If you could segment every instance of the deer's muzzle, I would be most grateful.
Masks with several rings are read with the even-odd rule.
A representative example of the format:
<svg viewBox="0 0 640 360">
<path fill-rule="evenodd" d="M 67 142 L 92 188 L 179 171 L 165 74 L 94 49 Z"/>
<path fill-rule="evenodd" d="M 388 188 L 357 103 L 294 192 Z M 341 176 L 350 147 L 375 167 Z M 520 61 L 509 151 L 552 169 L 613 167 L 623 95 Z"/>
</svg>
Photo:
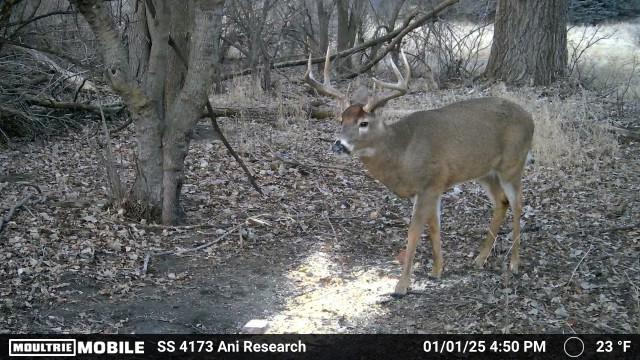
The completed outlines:
<svg viewBox="0 0 640 360">
<path fill-rule="evenodd" d="M 336 140 L 332 145 L 331 149 L 334 153 L 339 154 L 347 153 L 348 154 L 350 153 L 349 149 L 345 146 L 344 145 L 340 140 Z"/>
</svg>

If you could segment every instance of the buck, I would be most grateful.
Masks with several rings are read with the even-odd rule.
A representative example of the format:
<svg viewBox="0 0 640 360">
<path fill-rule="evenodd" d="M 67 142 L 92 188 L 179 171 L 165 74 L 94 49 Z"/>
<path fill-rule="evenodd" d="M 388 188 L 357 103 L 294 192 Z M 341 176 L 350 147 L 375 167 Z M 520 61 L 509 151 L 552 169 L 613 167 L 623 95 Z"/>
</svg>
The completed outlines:
<svg viewBox="0 0 640 360">
<path fill-rule="evenodd" d="M 332 147 L 335 152 L 346 152 L 358 157 L 371 175 L 400 197 L 413 199 L 413 205 L 402 274 L 393 292 L 397 296 L 404 296 L 410 287 L 413 260 L 418 242 L 426 224 L 429 228 L 433 259 L 432 276 L 438 278 L 442 275 L 444 263 L 441 247 L 440 224 L 440 199 L 445 190 L 456 184 L 476 179 L 483 186 L 495 206 L 487 235 L 481 245 L 479 254 L 474 261 L 476 267 L 482 268 L 493 247 L 500 226 L 504 220 L 508 206 L 513 210 L 513 244 L 511 249 L 510 270 L 517 274 L 520 262 L 520 220 L 522 204 L 522 192 L 521 179 L 527 156 L 531 146 L 534 127 L 531 115 L 517 104 L 501 98 L 487 97 L 456 102 L 437 109 L 414 112 L 394 122 L 390 121 L 376 111 L 389 101 L 407 93 L 411 70 L 403 50 L 401 56 L 406 70 L 404 76 L 392 60 L 391 67 L 397 79 L 396 83 L 383 82 L 373 77 L 374 93 L 365 104 L 355 103 L 351 104 L 347 96 L 330 85 L 330 57 L 327 49 L 323 83 L 316 80 L 312 73 L 310 56 L 304 81 L 322 94 L 336 99 L 342 108 L 340 137 Z M 375 85 L 392 92 L 375 97 Z"/>
</svg>

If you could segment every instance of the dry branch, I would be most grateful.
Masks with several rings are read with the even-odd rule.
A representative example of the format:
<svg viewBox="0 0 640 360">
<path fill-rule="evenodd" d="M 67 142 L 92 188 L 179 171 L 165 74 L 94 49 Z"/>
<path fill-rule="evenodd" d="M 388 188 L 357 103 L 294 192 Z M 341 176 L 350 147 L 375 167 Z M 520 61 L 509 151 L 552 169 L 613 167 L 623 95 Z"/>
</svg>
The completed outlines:
<svg viewBox="0 0 640 360">
<path fill-rule="evenodd" d="M 29 201 L 34 198 L 36 194 L 30 193 L 19 201 L 12 207 L 9 210 L 6 215 L 0 218 L 0 233 L 2 232 L 6 224 L 9 222 L 16 212 L 18 210 L 22 207 Z M 24 184 L 24 187 L 31 187 L 35 189 L 39 195 L 41 195 L 42 193 L 39 187 L 35 185 L 31 184 Z M 41 202 L 45 200 L 43 196 L 39 196 L 36 202 Z"/>
<path fill-rule="evenodd" d="M 212 126 L 218 135 L 229 152 L 239 164 L 247 176 L 248 180 L 255 190 L 262 195 L 264 195 L 262 191 L 256 182 L 254 177 L 246 166 L 242 160 L 233 149 L 230 144 L 227 140 L 219 126 L 217 122 L 217 118 L 213 111 L 210 101 L 207 101 L 206 106 L 207 106 L 208 114 L 211 120 Z"/>
<path fill-rule="evenodd" d="M 25 102 L 29 104 L 44 107 L 56 109 L 68 110 L 83 111 L 89 111 L 97 113 L 95 114 L 100 114 L 101 108 L 100 106 L 79 103 L 69 102 L 61 102 L 55 101 L 51 99 L 46 99 L 38 98 L 33 96 L 27 95 L 25 98 Z M 116 103 L 114 104 L 106 105 L 102 106 L 102 111 L 111 113 L 117 112 L 123 109 L 124 105 L 120 103 Z"/>
<path fill-rule="evenodd" d="M 342 51 L 330 56 L 331 61 L 352 55 L 385 42 L 391 41 L 391 43 L 372 61 L 363 66 L 354 76 L 368 70 L 384 57 L 392 48 L 404 38 L 408 33 L 425 24 L 447 8 L 457 3 L 460 0 L 446 0 L 435 6 L 432 11 L 425 13 L 416 10 L 409 14 L 405 19 L 401 27 L 383 36 L 365 42 L 352 48 Z M 305 65 L 309 61 L 307 57 L 302 59 L 270 64 L 270 68 L 274 69 Z M 228 73 L 220 77 L 219 80 L 227 80 L 236 77 L 251 74 L 254 70 L 262 71 L 264 66 L 259 67 L 248 68 L 235 72 Z M 326 56 L 311 58 L 311 63 L 315 64 L 324 62 Z"/>
<path fill-rule="evenodd" d="M 234 226 L 215 239 L 211 241 L 201 245 L 192 248 L 186 249 L 181 249 L 173 251 L 166 251 L 154 253 L 147 253 L 144 259 L 143 266 L 141 271 L 142 275 L 146 274 L 150 261 L 153 256 L 178 255 L 184 255 L 182 254 L 193 252 L 207 248 L 220 242 L 226 238 L 230 234 L 236 231 L 242 224 L 237 224 L 239 225 Z"/>
<path fill-rule="evenodd" d="M 215 117 L 236 117 L 243 116 L 251 118 L 262 118 L 275 119 L 279 114 L 278 109 L 267 107 L 239 107 L 235 108 L 225 107 L 212 107 L 212 112 Z M 308 116 L 318 119 L 322 119 L 334 117 L 336 113 L 330 110 L 325 110 L 311 106 L 305 106 L 304 110 Z M 202 115 L 204 117 L 210 116 L 208 112 Z"/>
<path fill-rule="evenodd" d="M 371 178 L 366 172 L 353 170 L 345 167 L 328 165 L 319 164 L 315 163 L 313 164 L 303 163 L 297 160 L 293 159 L 287 159 L 278 153 L 274 153 L 273 156 L 276 159 L 284 163 L 295 167 L 310 168 L 310 169 L 317 168 L 323 168 L 342 171 Z"/>
</svg>

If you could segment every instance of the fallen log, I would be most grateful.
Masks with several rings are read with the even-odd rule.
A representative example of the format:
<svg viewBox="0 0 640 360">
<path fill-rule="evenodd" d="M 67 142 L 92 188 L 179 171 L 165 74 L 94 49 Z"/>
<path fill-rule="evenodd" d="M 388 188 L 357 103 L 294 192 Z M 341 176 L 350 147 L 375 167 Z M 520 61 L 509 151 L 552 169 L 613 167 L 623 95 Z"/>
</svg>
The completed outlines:
<svg viewBox="0 0 640 360">
<path fill-rule="evenodd" d="M 73 102 L 61 102 L 50 99 L 45 99 L 27 95 L 23 98 L 27 104 L 56 109 L 66 110 L 87 111 L 95 112 L 96 114 L 100 114 L 100 106 Z M 115 103 L 113 104 L 102 105 L 102 111 L 109 113 L 110 112 L 118 112 L 124 108 L 124 104 L 120 103 Z"/>
<path fill-rule="evenodd" d="M 265 119 L 265 118 L 274 119 L 278 117 L 280 113 L 277 108 L 263 107 L 212 107 L 212 114 L 218 117 L 241 117 Z M 309 106 L 305 106 L 303 109 L 307 115 L 313 118 L 320 119 L 330 118 L 336 116 L 335 112 L 329 109 L 325 109 Z M 209 112 L 202 114 L 202 117 L 207 117 Z"/>
</svg>

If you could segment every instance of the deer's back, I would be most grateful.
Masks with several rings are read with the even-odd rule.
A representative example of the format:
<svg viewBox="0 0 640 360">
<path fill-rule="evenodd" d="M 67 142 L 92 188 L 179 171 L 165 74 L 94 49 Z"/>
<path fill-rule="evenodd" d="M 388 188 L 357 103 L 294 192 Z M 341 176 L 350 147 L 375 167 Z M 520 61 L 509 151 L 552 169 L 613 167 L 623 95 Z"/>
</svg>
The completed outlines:
<svg viewBox="0 0 640 360">
<path fill-rule="evenodd" d="M 442 184 L 446 187 L 483 176 L 492 171 L 501 171 L 507 168 L 522 166 L 530 149 L 533 132 L 533 122 L 530 114 L 516 104 L 504 99 L 491 97 L 462 101 L 438 109 L 416 112 L 394 124 L 394 134 L 390 148 L 397 149 L 396 155 L 399 160 L 394 183 L 385 184 L 391 188 L 402 188 L 405 194 L 418 192 L 422 187 L 432 184 Z"/>
</svg>

